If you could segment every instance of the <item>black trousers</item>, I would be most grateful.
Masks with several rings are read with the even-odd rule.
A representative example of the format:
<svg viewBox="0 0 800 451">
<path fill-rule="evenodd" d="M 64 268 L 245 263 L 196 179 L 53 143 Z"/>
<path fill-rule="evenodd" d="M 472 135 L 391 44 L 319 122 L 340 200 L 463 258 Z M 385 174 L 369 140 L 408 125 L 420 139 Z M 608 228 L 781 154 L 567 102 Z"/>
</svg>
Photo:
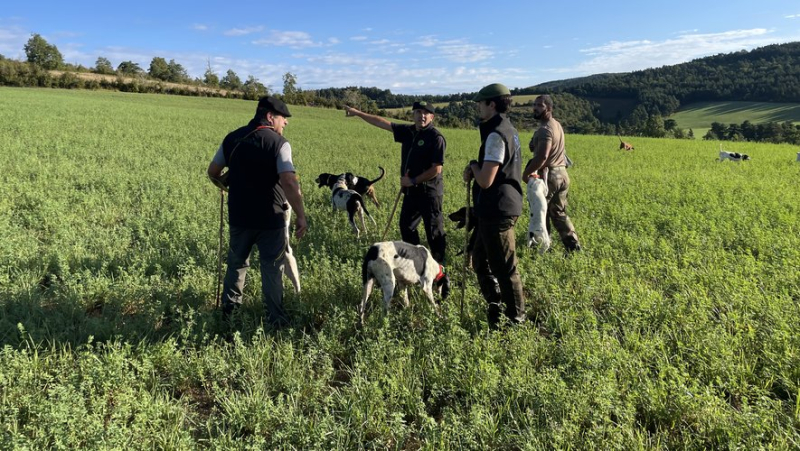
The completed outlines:
<svg viewBox="0 0 800 451">
<path fill-rule="evenodd" d="M 446 235 L 444 228 L 444 219 L 442 211 L 443 196 L 434 194 L 415 194 L 405 194 L 399 218 L 399 224 L 402 240 L 408 243 L 416 245 L 420 245 L 420 237 L 417 231 L 419 223 L 423 222 L 428 244 L 434 259 L 441 264 L 445 264 Z"/>
</svg>

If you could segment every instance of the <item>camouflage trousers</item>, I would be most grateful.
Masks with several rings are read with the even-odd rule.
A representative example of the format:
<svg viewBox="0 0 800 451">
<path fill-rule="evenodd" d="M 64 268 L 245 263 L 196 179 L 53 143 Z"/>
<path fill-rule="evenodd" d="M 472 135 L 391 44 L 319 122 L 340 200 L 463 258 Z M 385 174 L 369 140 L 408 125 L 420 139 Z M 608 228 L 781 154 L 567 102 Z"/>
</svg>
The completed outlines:
<svg viewBox="0 0 800 451">
<path fill-rule="evenodd" d="M 547 226 L 549 234 L 552 226 L 556 229 L 565 247 L 569 251 L 575 250 L 580 248 L 578 237 L 574 227 L 567 213 L 568 198 L 568 194 L 570 183 L 570 179 L 565 167 L 550 168 L 547 177 L 548 193 L 546 197 L 548 205 L 547 212 Z"/>
</svg>

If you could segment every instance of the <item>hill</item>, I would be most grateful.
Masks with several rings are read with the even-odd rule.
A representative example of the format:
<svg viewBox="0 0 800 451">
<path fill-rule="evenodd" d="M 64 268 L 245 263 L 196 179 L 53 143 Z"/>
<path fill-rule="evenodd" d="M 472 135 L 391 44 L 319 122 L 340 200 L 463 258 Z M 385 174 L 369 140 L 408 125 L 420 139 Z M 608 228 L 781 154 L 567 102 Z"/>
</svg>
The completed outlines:
<svg viewBox="0 0 800 451">
<path fill-rule="evenodd" d="M 592 103 L 595 115 L 601 122 L 613 124 L 631 134 L 644 133 L 643 126 L 651 116 L 657 116 L 659 120 L 698 102 L 760 102 L 757 108 L 778 111 L 787 109 L 780 105 L 763 107 L 763 102 L 792 104 L 800 101 L 800 41 L 707 57 L 680 64 L 627 73 L 609 74 L 550 82 L 527 88 L 519 92 L 547 92 L 555 95 L 569 93 Z M 768 120 L 769 115 L 761 115 L 758 109 L 751 113 L 740 110 L 751 121 Z M 782 113 L 774 116 L 794 120 L 793 113 Z M 725 106 L 721 111 L 711 108 L 708 112 L 725 112 Z M 682 127 L 695 125 L 679 123 Z"/>
</svg>

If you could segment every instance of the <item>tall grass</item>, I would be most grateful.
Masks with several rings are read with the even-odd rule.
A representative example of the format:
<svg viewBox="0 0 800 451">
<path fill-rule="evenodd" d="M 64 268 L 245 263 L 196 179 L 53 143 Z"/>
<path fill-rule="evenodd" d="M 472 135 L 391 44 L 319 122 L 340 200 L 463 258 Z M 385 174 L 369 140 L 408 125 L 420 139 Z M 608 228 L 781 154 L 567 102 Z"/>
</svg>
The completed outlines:
<svg viewBox="0 0 800 451">
<path fill-rule="evenodd" d="M 302 296 L 286 294 L 293 327 L 279 331 L 263 330 L 257 267 L 251 269 L 244 308 L 230 329 L 214 312 L 219 197 L 203 173 L 223 136 L 252 117 L 254 102 L 114 93 L 1 88 L 0 97 L 0 263 L 0 448 L 43 448 L 338 448 L 467 449 L 794 448 L 800 444 L 799 386 L 800 252 L 798 165 L 790 146 L 729 143 L 730 150 L 746 151 L 753 159 L 745 164 L 717 163 L 715 145 L 699 141 L 638 139 L 634 153 L 619 153 L 617 137 L 567 136 L 568 151 L 573 161 L 570 211 L 586 251 L 567 260 L 557 250 L 543 256 L 521 249 L 520 267 L 533 322 L 498 334 L 487 332 L 483 303 L 471 275 L 468 280 L 462 319 L 456 292 L 439 319 L 416 291 L 410 309 L 395 308 L 386 318 L 375 307 L 363 329 L 356 328 L 361 256 L 381 231 L 372 226 L 367 237 L 355 241 L 343 216 L 332 212 L 328 191 L 313 184 L 317 173 L 350 171 L 373 178 L 381 164 L 388 176 L 376 186 L 384 208 L 370 208 L 382 230 L 399 184 L 399 147 L 388 134 L 337 111 L 295 107 L 287 129 L 301 178 L 311 229 L 295 246 L 305 287 Z M 444 130 L 448 142 L 445 211 L 459 209 L 465 196 L 460 169 L 477 154 L 478 131 Z M 463 233 L 448 226 L 448 271 L 459 281 Z M 523 243 L 527 220 L 518 225 L 518 243 Z"/>
</svg>

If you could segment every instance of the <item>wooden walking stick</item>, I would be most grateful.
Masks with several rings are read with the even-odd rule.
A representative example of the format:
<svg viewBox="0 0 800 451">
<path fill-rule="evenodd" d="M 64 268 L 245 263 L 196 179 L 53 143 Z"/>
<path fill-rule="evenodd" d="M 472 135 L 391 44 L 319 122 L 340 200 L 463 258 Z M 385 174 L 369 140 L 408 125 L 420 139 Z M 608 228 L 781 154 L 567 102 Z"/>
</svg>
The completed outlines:
<svg viewBox="0 0 800 451">
<path fill-rule="evenodd" d="M 219 239 L 217 258 L 217 272 L 216 295 L 215 297 L 216 301 L 216 308 L 220 308 L 221 296 L 221 286 L 222 254 L 223 241 L 224 227 L 224 190 L 220 189 L 220 216 Z"/>
<path fill-rule="evenodd" d="M 394 202 L 393 208 L 391 212 L 385 228 L 381 237 L 380 241 L 384 241 L 387 234 L 389 228 L 391 224 L 402 193 L 402 186 L 398 191 L 397 195 Z"/>
<path fill-rule="evenodd" d="M 468 250 L 470 237 L 469 224 L 471 201 L 470 203 L 471 189 L 470 182 L 466 182 L 466 199 L 465 222 L 465 239 L 463 252 L 464 256 L 460 301 L 460 316 L 463 323 L 464 309 L 464 303 L 465 291 L 468 274 L 468 269 L 470 256 Z"/>
<path fill-rule="evenodd" d="M 384 241 L 387 234 L 389 228 L 392 222 L 394 214 L 395 214 L 397 206 L 399 202 L 403 189 L 402 184 L 399 189 L 391 212 L 387 224 L 381 237 L 381 241 Z M 406 177 L 410 173 L 406 170 Z"/>
</svg>

